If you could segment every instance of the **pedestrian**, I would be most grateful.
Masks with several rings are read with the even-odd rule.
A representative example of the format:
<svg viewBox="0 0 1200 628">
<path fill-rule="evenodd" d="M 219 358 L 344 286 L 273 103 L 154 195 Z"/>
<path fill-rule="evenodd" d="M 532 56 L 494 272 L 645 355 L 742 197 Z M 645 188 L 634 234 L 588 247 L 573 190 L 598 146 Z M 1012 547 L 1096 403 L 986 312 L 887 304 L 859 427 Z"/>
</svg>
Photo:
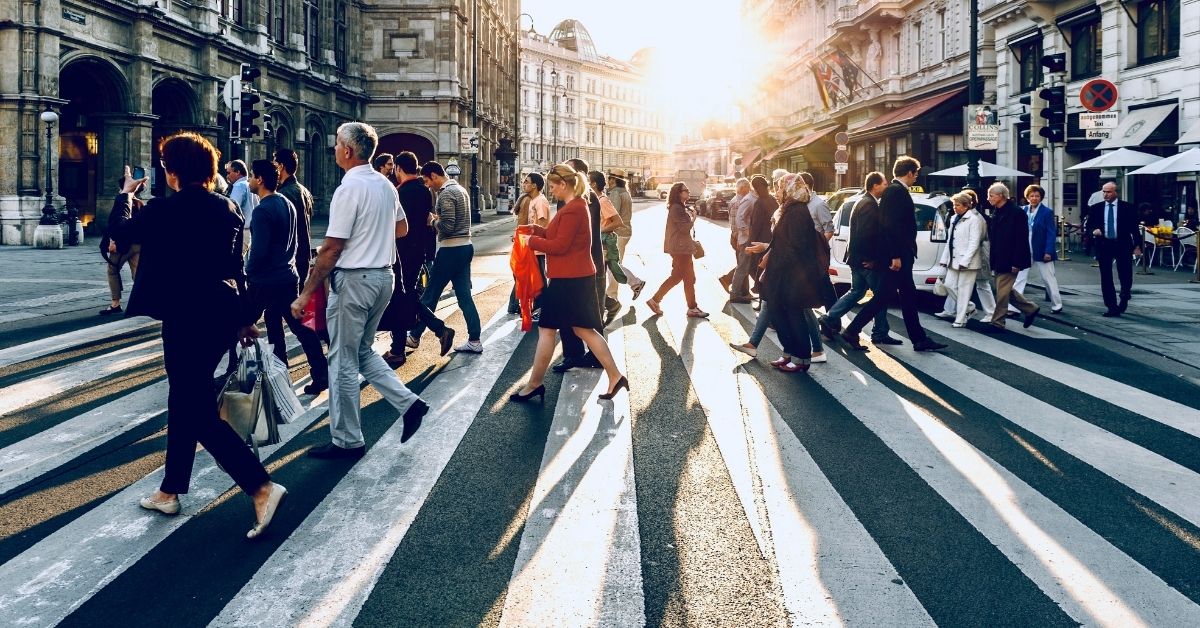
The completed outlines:
<svg viewBox="0 0 1200 628">
<path fill-rule="evenodd" d="M 812 192 L 812 200 L 808 203 L 809 209 L 815 228 L 818 233 L 818 253 L 820 262 L 827 271 L 831 263 L 831 253 L 829 242 L 834 237 L 834 221 L 828 204 L 824 198 L 815 193 L 815 186 L 814 179 L 810 173 L 802 171 L 799 175 Z M 836 303 L 838 297 L 831 279 L 827 278 L 822 287 L 824 306 L 827 312 Z M 814 314 L 810 319 L 812 328 L 817 329 L 816 318 Z M 818 334 L 814 346 L 821 340 Z"/>
<path fill-rule="evenodd" d="M 372 168 L 389 180 L 393 185 L 398 187 L 399 183 L 394 173 L 395 168 L 394 157 L 391 153 L 378 153 L 372 160 Z"/>
<path fill-rule="evenodd" d="M 751 274 L 757 284 L 762 272 L 759 266 L 764 253 L 754 252 L 758 250 L 752 246 L 754 242 L 770 243 L 774 217 L 779 204 L 771 193 L 767 179 L 761 175 L 754 175 L 749 181 L 757 198 L 750 216 L 748 238 L 744 251 L 750 255 Z M 761 297 L 761 291 L 757 307 L 758 313 L 755 326 L 746 343 L 730 343 L 731 347 L 752 357 L 757 357 L 757 349 L 770 324 L 769 307 L 766 299 Z"/>
<path fill-rule="evenodd" d="M 603 262 L 603 247 L 601 233 L 601 208 L 598 198 L 587 189 L 585 183 L 585 191 L 582 197 L 587 204 L 591 237 L 590 250 L 594 265 L 597 271 L 593 279 L 594 285 L 592 302 L 596 308 L 599 316 L 603 319 L 603 309 L 606 271 Z M 559 334 L 562 345 L 563 359 L 551 369 L 557 373 L 564 373 L 573 368 L 603 368 L 597 356 L 585 350 L 585 343 L 578 337 L 571 328 L 562 328 Z M 588 163 L 580 158 L 573 158 L 565 162 L 584 178 L 590 170 Z M 560 198 L 557 209 L 561 210 L 565 203 Z M 597 332 L 603 334 L 603 326 L 595 328 Z"/>
<path fill-rule="evenodd" d="M 328 364 L 316 331 L 304 326 L 290 311 L 290 305 L 298 295 L 298 274 L 295 262 L 299 245 L 296 225 L 301 219 L 295 206 L 284 196 L 276 192 L 278 185 L 278 171 L 273 161 L 254 160 L 248 180 L 250 190 L 260 198 L 251 223 L 252 243 L 245 266 L 248 286 L 248 299 L 256 318 L 265 312 L 269 340 L 277 357 L 285 366 L 288 362 L 286 345 L 281 322 L 285 322 L 303 348 L 311 369 L 311 383 L 304 388 L 304 394 L 316 395 L 328 388 Z"/>
<path fill-rule="evenodd" d="M 535 224 L 521 226 L 517 237 L 527 237 L 529 248 L 546 252 L 548 283 L 544 289 L 538 341 L 530 378 L 520 390 L 509 397 L 512 402 L 525 402 L 536 396 L 544 400 L 545 388 L 543 381 L 554 350 L 556 330 L 571 328 L 576 336 L 589 348 L 606 372 L 609 382 L 607 392 L 599 395 L 599 399 L 610 400 L 623 388 L 629 390 L 628 381 L 618 368 L 603 335 L 598 331 L 600 312 L 595 306 L 595 282 L 596 270 L 589 248 L 592 237 L 587 205 L 581 197 L 586 191 L 584 174 L 565 164 L 553 166 L 547 178 L 551 194 L 564 203 L 546 228 Z"/>
<path fill-rule="evenodd" d="M 397 368 L 406 362 L 406 348 L 416 348 L 417 344 L 407 333 L 418 321 L 426 326 L 438 337 L 440 344 L 440 355 L 444 356 L 452 349 L 455 331 L 438 318 L 431 308 L 422 303 L 419 283 L 422 269 L 434 261 L 437 235 L 429 221 L 434 202 L 433 192 L 424 184 L 416 155 L 409 150 L 395 155 L 393 173 L 399 182 L 398 195 L 409 225 L 408 233 L 396 239 L 397 260 L 392 269 L 397 278 L 390 303 L 381 321 L 379 330 L 390 332 L 391 346 L 382 356 L 391 368 Z"/>
<path fill-rule="evenodd" d="M 518 228 L 523 225 L 535 224 L 544 228 L 550 223 L 550 205 L 543 192 L 545 185 L 545 179 L 540 173 L 532 172 L 522 182 L 522 194 L 517 203 L 516 222 Z M 513 314 L 520 313 L 519 305 L 516 294 L 515 284 L 509 298 L 508 313 Z M 535 256 L 544 286 L 546 277 L 545 272 L 546 264 L 544 252 L 535 252 Z M 540 299 L 540 295 L 534 299 L 534 318 L 536 322 Z"/>
<path fill-rule="evenodd" d="M 729 303 L 752 303 L 749 280 L 754 269 L 752 265 L 754 256 L 745 250 L 750 241 L 750 221 L 754 213 L 756 204 L 759 200 L 748 179 L 741 178 L 736 181 L 736 194 L 730 203 L 730 243 L 735 253 L 735 267 L 719 279 L 722 286 L 729 295 Z"/>
<path fill-rule="evenodd" d="M 1043 188 L 1035 183 L 1025 187 L 1024 196 L 1028 204 L 1021 208 L 1026 213 L 1029 232 L 1032 267 L 1038 271 L 1052 306 L 1051 312 L 1056 314 L 1062 311 L 1063 305 L 1056 277 L 1054 261 L 1056 260 L 1057 228 L 1054 210 L 1044 204 L 1045 193 Z M 1024 294 L 1028 276 L 1033 271 L 1026 269 L 1019 274 L 1014 288 Z"/>
<path fill-rule="evenodd" d="M 429 278 L 420 302 L 431 311 L 435 309 L 442 292 L 447 285 L 452 285 L 459 308 L 466 320 L 468 341 L 453 349 L 463 353 L 482 353 L 481 322 L 471 291 L 471 264 L 475 253 L 471 235 L 471 221 L 470 200 L 466 191 L 456 180 L 448 178 L 442 165 L 434 160 L 422 165 L 420 172 L 425 185 L 437 196 L 427 222 L 437 232 L 438 246 Z M 409 333 L 408 346 L 415 349 L 428 325 L 421 319 Z"/>
<path fill-rule="evenodd" d="M 1100 270 L 1101 287 L 1106 310 L 1102 316 L 1117 317 L 1124 313 L 1131 295 L 1133 277 L 1132 270 L 1132 257 L 1141 255 L 1140 234 L 1134 209 L 1129 203 L 1119 200 L 1117 183 L 1109 181 L 1102 186 L 1103 201 L 1090 206 L 1086 219 L 1086 231 L 1092 235 L 1096 257 Z M 1113 284 L 1113 267 L 1114 261 L 1120 283 L 1119 301 Z"/>
<path fill-rule="evenodd" d="M 695 295 L 695 275 L 693 263 L 694 243 L 691 233 L 696 217 L 696 211 L 686 205 L 691 192 L 683 182 L 676 182 L 672 186 L 668 195 L 664 250 L 672 259 L 671 273 L 651 298 L 646 301 L 647 307 L 656 315 L 663 315 L 660 302 L 665 295 L 678 284 L 682 283 L 688 308 L 687 317 L 706 318 L 710 315 L 699 308 Z"/>
<path fill-rule="evenodd" d="M 186 131 L 165 137 L 158 146 L 167 186 L 176 193 L 149 201 L 136 216 L 132 215 L 132 194 L 149 179 L 132 179 L 126 166 L 124 186 L 114 201 L 108 229 L 118 245 L 141 243 L 141 264 L 129 299 L 127 316 L 148 316 L 162 321 L 161 334 L 169 392 L 167 399 L 167 445 L 164 477 L 157 491 L 140 500 L 140 507 L 172 516 L 181 512 L 179 494 L 187 494 L 198 442 L 253 501 L 256 523 L 245 535 L 254 539 L 267 528 L 287 490 L 271 481 L 266 469 L 232 427 L 219 417 L 212 376 L 232 338 L 250 339 L 258 335 L 242 301 L 245 285 L 242 250 L 243 218 L 233 202 L 210 191 L 217 171 L 219 152 L 201 135 Z M 187 232 L 187 246 L 179 246 L 181 233 Z"/>
<path fill-rule="evenodd" d="M 881 195 L 878 214 L 872 217 L 869 229 L 877 230 L 869 255 L 881 261 L 877 266 L 886 264 L 880 291 L 874 292 L 872 299 L 862 308 L 841 336 L 853 349 L 865 350 L 859 342 L 858 335 L 868 321 L 885 308 L 888 297 L 898 294 L 906 329 L 915 351 L 931 351 L 943 349 L 948 345 L 931 340 L 921 325 L 916 305 L 917 297 L 912 275 L 912 267 L 917 252 L 915 206 L 909 189 L 918 177 L 921 166 L 920 161 L 908 156 L 901 156 L 893 163 L 893 180 Z M 852 226 L 852 240 L 856 235 L 856 229 Z"/>
<path fill-rule="evenodd" d="M 982 245 L 987 233 L 987 224 L 976 209 L 974 196 L 965 192 L 959 192 L 952 197 L 954 212 L 949 231 L 948 242 L 942 253 L 939 264 L 947 269 L 943 282 L 950 296 L 954 298 L 956 306 L 952 327 L 963 328 L 970 314 L 971 298 L 982 263 Z"/>
<path fill-rule="evenodd" d="M 979 215 L 983 220 L 983 232 L 980 250 L 980 270 L 976 275 L 976 279 L 973 290 L 979 301 L 983 312 L 979 320 L 990 324 L 995 308 L 995 293 L 992 281 L 992 272 L 990 264 L 990 241 L 988 231 L 991 209 L 990 205 L 985 203 L 981 205 L 978 196 L 974 190 L 966 189 L 962 191 L 970 196 L 973 205 Z M 957 301 L 954 293 L 948 292 L 945 298 L 942 311 L 934 314 L 935 317 L 953 322 L 957 317 Z M 967 318 L 973 316 L 979 309 L 973 302 L 967 304 Z"/>
<path fill-rule="evenodd" d="M 636 299 L 646 283 L 621 263 L 621 255 L 618 245 L 616 232 L 625 224 L 618 210 L 605 193 L 607 179 L 604 174 L 598 171 L 588 172 L 589 190 L 601 205 L 601 234 L 603 249 L 603 262 L 606 270 L 617 282 L 631 285 Z M 608 298 L 605 293 L 605 313 L 603 324 L 606 328 L 620 311 L 620 304 L 618 300 Z"/>
<path fill-rule="evenodd" d="M 1180 218 L 1180 227 L 1185 227 L 1194 231 L 1200 228 L 1200 218 L 1198 218 L 1197 202 L 1193 200 L 1187 200 L 1184 212 Z"/>
<path fill-rule="evenodd" d="M 297 178 L 299 162 L 298 154 L 294 150 L 284 148 L 275 150 L 274 163 L 277 168 L 279 179 L 278 193 L 289 200 L 297 211 L 296 232 L 297 243 L 296 254 L 296 268 L 298 275 L 298 291 L 304 287 L 312 260 L 311 224 L 314 202 L 311 192 Z"/>
<path fill-rule="evenodd" d="M 622 221 L 622 225 L 614 232 L 619 262 L 624 265 L 626 248 L 633 235 L 632 222 L 632 212 L 633 204 L 632 197 L 628 189 L 627 172 L 620 168 L 610 168 L 607 172 L 607 181 L 606 190 Z M 606 304 L 610 301 L 616 302 L 618 298 L 618 284 L 613 273 L 609 271 L 606 290 Z M 640 280 L 629 284 L 633 293 L 632 300 L 637 300 L 645 286 L 645 282 Z"/>
<path fill-rule="evenodd" d="M 140 257 L 140 244 L 123 243 L 119 244 L 112 239 L 107 230 L 100 243 L 101 256 L 106 260 L 106 277 L 110 292 L 110 306 L 98 312 L 99 316 L 108 316 L 122 312 L 122 296 L 124 288 L 121 273 L 122 266 L 129 265 L 131 279 L 136 280 L 137 267 Z M 143 201 L 135 196 L 145 188 L 142 186 L 137 188 L 131 197 L 131 215 L 136 216 L 143 206 Z M 118 179 L 118 190 L 123 190 L 127 178 L 123 176 Z"/>
<path fill-rule="evenodd" d="M 807 205 L 812 199 L 812 192 L 799 174 L 786 174 L 777 183 L 776 197 L 780 204 L 769 244 L 760 242 L 752 243 L 751 250 L 766 254 L 762 289 L 763 299 L 770 304 L 770 322 L 774 325 L 783 348 L 784 356 L 770 363 L 773 367 L 786 372 L 808 371 L 811 366 L 812 352 L 810 321 L 805 312 L 822 305 L 823 299 L 822 282 L 828 282 L 827 270 L 822 268 L 819 258 L 819 236 L 812 226 L 811 215 Z"/>
<path fill-rule="evenodd" d="M 996 287 L 996 305 L 991 322 L 991 326 L 984 329 L 992 332 L 1004 329 L 1010 301 L 1024 316 L 1024 327 L 1030 327 L 1039 312 L 1039 307 L 1026 299 L 1022 294 L 1013 290 L 1018 272 L 1031 266 L 1029 231 L 1026 214 L 1018 209 L 1007 187 L 1001 183 L 993 183 L 988 189 L 988 201 L 994 212 L 988 228 L 990 247 L 990 263 L 995 275 Z"/>
<path fill-rule="evenodd" d="M 817 321 L 821 331 L 830 342 L 842 331 L 842 319 L 865 295 L 868 288 L 874 292 L 884 289 L 880 282 L 884 277 L 883 273 L 873 271 L 876 261 L 869 256 L 875 245 L 873 233 L 859 233 L 859 227 L 868 230 L 879 209 L 879 200 L 887 185 L 887 180 L 881 172 L 873 171 L 865 177 L 863 188 L 864 192 L 851 211 L 850 224 L 850 236 L 847 263 L 851 271 L 851 288 Z M 872 333 L 872 343 L 877 345 L 884 344 L 897 345 L 903 342 L 890 336 L 890 327 L 886 310 L 881 310 L 875 315 Z"/>
<path fill-rule="evenodd" d="M 374 128 L 361 122 L 348 122 L 338 128 L 334 147 L 336 163 L 346 172 L 330 201 L 329 225 L 317 260 L 301 293 L 291 306 L 293 316 L 298 318 L 315 291 L 330 279 L 327 313 L 330 342 L 331 381 L 329 411 L 331 442 L 309 450 L 308 455 L 320 459 L 358 459 L 366 453 L 360 418 L 360 375 L 403 415 L 402 443 L 407 441 L 420 426 L 429 406 L 409 390 L 371 346 L 380 320 L 392 296 L 394 281 L 392 266 L 396 258 L 395 238 L 407 234 L 408 225 L 395 188 L 385 177 L 371 168 L 370 161 L 379 141 Z"/>
<path fill-rule="evenodd" d="M 227 163 L 225 167 L 229 184 L 229 198 L 236 203 L 244 220 L 243 233 L 244 250 L 243 255 L 248 253 L 250 241 L 249 225 L 252 217 L 252 213 L 259 199 L 249 189 L 247 180 L 248 170 L 246 164 L 243 160 L 237 159 Z"/>
</svg>

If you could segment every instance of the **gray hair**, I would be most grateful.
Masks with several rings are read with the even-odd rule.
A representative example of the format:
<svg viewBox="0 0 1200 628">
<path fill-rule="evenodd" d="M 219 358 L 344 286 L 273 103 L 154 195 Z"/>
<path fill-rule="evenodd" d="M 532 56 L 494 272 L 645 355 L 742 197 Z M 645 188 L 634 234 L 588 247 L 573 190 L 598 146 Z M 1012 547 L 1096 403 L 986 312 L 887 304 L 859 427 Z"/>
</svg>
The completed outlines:
<svg viewBox="0 0 1200 628">
<path fill-rule="evenodd" d="M 952 202 L 956 203 L 968 209 L 975 207 L 976 201 L 975 195 L 964 191 L 957 193 L 951 197 Z"/>
<path fill-rule="evenodd" d="M 751 185 L 749 179 L 743 177 L 737 179 L 735 183 L 735 188 L 739 190 L 744 186 L 748 188 L 752 186 Z"/>
<path fill-rule="evenodd" d="M 999 195 L 1005 198 L 1011 198 L 1010 192 L 1006 185 L 997 182 L 988 187 L 987 193 L 990 195 L 994 194 Z"/>
<path fill-rule="evenodd" d="M 785 175 L 789 174 L 787 170 L 782 168 L 773 170 L 771 178 L 773 182 L 777 182 Z"/>
<path fill-rule="evenodd" d="M 336 138 L 344 146 L 351 148 L 355 159 L 363 161 L 371 161 L 378 144 L 378 136 L 374 128 L 364 122 L 347 122 L 338 127 Z"/>
</svg>

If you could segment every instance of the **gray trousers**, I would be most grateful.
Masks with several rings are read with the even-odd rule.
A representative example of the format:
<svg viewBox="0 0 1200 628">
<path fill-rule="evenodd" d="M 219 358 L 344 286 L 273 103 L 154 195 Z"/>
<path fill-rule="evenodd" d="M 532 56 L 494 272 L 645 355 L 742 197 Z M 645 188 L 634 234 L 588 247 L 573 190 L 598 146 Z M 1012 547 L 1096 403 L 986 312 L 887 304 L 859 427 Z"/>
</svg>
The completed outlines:
<svg viewBox="0 0 1200 628">
<path fill-rule="evenodd" d="M 327 325 L 330 336 L 328 356 L 330 368 L 330 427 L 332 442 L 339 447 L 353 448 L 365 445 L 361 427 L 359 374 L 363 376 L 381 395 L 402 414 L 419 398 L 403 384 L 397 375 L 372 348 L 376 330 L 393 294 L 394 276 L 391 268 L 349 270 L 335 269 L 331 276 L 327 310 Z"/>
<path fill-rule="evenodd" d="M 733 274 L 730 294 L 734 297 L 749 297 L 749 278 L 753 268 L 754 262 L 754 255 L 744 251 L 744 247 L 749 243 L 738 244 L 736 252 L 735 251 L 737 264 Z"/>
</svg>

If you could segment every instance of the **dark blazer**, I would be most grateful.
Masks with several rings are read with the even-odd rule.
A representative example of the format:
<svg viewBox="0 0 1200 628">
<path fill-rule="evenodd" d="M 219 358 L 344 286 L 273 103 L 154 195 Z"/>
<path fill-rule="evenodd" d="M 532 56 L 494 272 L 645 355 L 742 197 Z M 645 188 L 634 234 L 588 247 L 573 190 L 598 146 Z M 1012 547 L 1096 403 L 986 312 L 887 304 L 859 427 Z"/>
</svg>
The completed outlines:
<svg viewBox="0 0 1200 628">
<path fill-rule="evenodd" d="M 1004 205 L 996 209 L 989 228 L 990 254 L 991 269 L 998 274 L 1009 273 L 1012 268 L 1023 269 L 1031 268 L 1031 259 L 1028 224 L 1026 214 L 1018 209 L 1012 199 L 1008 199 Z"/>
<path fill-rule="evenodd" d="M 750 216 L 749 227 L 749 242 L 755 242 L 770 243 L 772 236 L 771 232 L 773 216 L 778 208 L 778 202 L 768 195 L 766 198 L 761 197 L 755 202 L 753 211 Z"/>
<path fill-rule="evenodd" d="M 1030 242 L 1032 262 L 1041 262 L 1046 254 L 1051 255 L 1051 261 L 1056 260 L 1057 227 L 1053 210 L 1041 203 L 1036 211 L 1032 227 L 1030 231 Z M 1029 208 L 1028 205 L 1022 207 L 1023 212 L 1028 216 Z"/>
<path fill-rule="evenodd" d="M 428 225 L 428 218 L 433 208 L 433 194 L 423 183 L 420 178 L 407 181 L 397 188 L 398 197 L 405 213 L 409 230 L 406 236 L 396 240 L 398 257 L 409 259 L 418 257 L 423 261 L 432 261 L 436 250 L 436 234 L 434 229 Z"/>
<path fill-rule="evenodd" d="M 832 287 L 826 269 L 822 267 L 818 257 L 818 247 L 821 236 L 815 230 L 806 204 L 798 201 L 789 201 L 785 205 L 774 228 L 770 249 L 770 258 L 763 276 L 762 297 L 770 303 L 772 308 L 810 308 L 825 305 L 827 296 L 826 289 Z"/>
<path fill-rule="evenodd" d="M 137 275 L 126 307 L 126 316 L 147 316 L 161 320 L 195 321 L 201 323 L 222 321 L 248 325 L 251 312 L 242 305 L 240 296 L 245 290 L 242 250 L 243 244 L 243 219 L 234 202 L 199 186 L 189 186 L 172 195 L 153 199 L 135 216 L 131 216 L 130 194 L 118 194 L 115 198 L 109 224 L 109 233 L 114 241 L 141 244 L 141 256 Z"/>
<path fill-rule="evenodd" d="M 910 266 L 917 253 L 916 243 L 917 227 L 915 215 L 915 205 L 910 194 L 909 188 L 897 180 L 893 180 L 884 191 L 879 202 L 883 217 L 884 230 L 881 239 L 882 246 L 889 251 L 888 258 L 898 258 Z"/>
<path fill-rule="evenodd" d="M 870 262 L 878 269 L 889 266 L 893 249 L 880 239 L 885 226 L 878 202 L 869 194 L 865 194 L 855 205 L 852 211 L 850 221 L 850 239 L 848 249 L 848 264 L 853 268 L 862 268 L 864 263 Z"/>
<path fill-rule="evenodd" d="M 1130 252 L 1136 247 L 1140 245 L 1141 237 L 1136 209 L 1131 203 L 1119 199 L 1114 203 L 1117 214 L 1116 226 L 1117 236 L 1116 242 L 1120 247 L 1119 252 Z M 1089 206 L 1086 221 L 1085 232 L 1097 242 L 1105 242 L 1104 236 L 1091 236 L 1094 230 L 1099 229 L 1103 235 L 1105 231 L 1105 221 L 1106 203 L 1102 202 Z"/>
<path fill-rule="evenodd" d="M 299 285 L 301 289 L 307 278 L 311 259 L 311 218 L 314 202 L 310 191 L 300 183 L 294 175 L 277 189 L 277 193 L 281 194 L 291 202 L 297 213 L 296 233 L 297 245 L 295 258 L 296 268 L 299 278 Z"/>
</svg>

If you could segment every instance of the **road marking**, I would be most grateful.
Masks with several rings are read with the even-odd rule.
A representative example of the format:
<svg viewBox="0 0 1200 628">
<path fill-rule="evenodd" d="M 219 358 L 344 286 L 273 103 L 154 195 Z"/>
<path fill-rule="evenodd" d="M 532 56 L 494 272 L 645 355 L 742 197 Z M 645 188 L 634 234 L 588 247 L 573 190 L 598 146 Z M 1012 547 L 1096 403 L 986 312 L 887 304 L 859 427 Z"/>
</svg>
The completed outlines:
<svg viewBox="0 0 1200 628">
<path fill-rule="evenodd" d="M 431 410 L 419 433 L 405 446 L 399 444 L 404 422 L 397 420 L 298 527 L 211 623 L 215 625 L 298 625 L 305 626 L 350 625 L 358 613 L 483 404 L 523 336 L 518 319 L 501 309 L 486 327 L 485 353 L 466 357 L 466 368 L 455 370 L 460 376 L 436 378 L 421 394 Z"/>
<path fill-rule="evenodd" d="M 82 290 L 65 293 L 54 294 L 22 301 L 10 302 L 0 302 L 0 308 L 4 308 L 25 309 L 66 302 L 89 299 L 96 296 L 109 294 L 108 288 L 97 288 L 99 289 Z"/>
<path fill-rule="evenodd" d="M 890 390 L 837 353 L 830 351 L 827 367 L 811 369 L 808 374 L 838 400 L 1043 591 L 1079 623 L 1099 626 L 1200 625 L 1200 607 L 1008 471 L 934 418 Z M 769 332 L 768 337 L 779 347 L 777 334 Z M 938 398 L 932 391 L 923 390 L 925 397 Z"/>
<path fill-rule="evenodd" d="M 904 368 L 897 359 L 943 382 L 950 383 L 956 391 L 1021 427 L 1037 435 L 1078 459 L 1166 508 L 1195 525 L 1200 526 L 1200 475 L 1160 455 L 1117 436 L 1099 427 L 943 355 L 931 353 L 919 356 L 910 349 L 901 349 L 890 353 L 872 352 L 867 356 L 885 371 Z"/>
<path fill-rule="evenodd" d="M 1142 390 L 1066 363 L 1048 358 L 964 328 L 950 328 L 937 328 L 936 333 L 1035 373 L 1052 374 L 1055 381 L 1134 413 L 1200 438 L 1200 411 Z M 922 324 L 932 329 L 931 321 L 937 319 L 921 313 Z"/>
<path fill-rule="evenodd" d="M 504 604 L 500 627 L 549 626 L 642 626 L 646 623 L 633 460 L 631 417 L 628 393 L 619 394 L 613 401 L 598 401 L 597 395 L 605 391 L 610 382 L 596 369 L 574 369 L 564 378 Z M 619 327 L 607 336 L 616 364 L 625 367 L 624 332 Z"/>
<path fill-rule="evenodd" d="M 0 417 L 19 409 L 86 384 L 100 381 L 112 375 L 150 363 L 161 356 L 160 340 L 154 339 L 123 348 L 109 353 L 71 364 L 35 378 L 14 384 L 4 389 L 4 394 L 0 401 Z"/>
<path fill-rule="evenodd" d="M 30 342 L 0 350 L 0 368 L 21 362 L 31 360 L 77 346 L 108 339 L 112 337 L 149 327 L 160 325 L 158 321 L 141 317 L 127 319 L 123 319 Z"/>
</svg>

